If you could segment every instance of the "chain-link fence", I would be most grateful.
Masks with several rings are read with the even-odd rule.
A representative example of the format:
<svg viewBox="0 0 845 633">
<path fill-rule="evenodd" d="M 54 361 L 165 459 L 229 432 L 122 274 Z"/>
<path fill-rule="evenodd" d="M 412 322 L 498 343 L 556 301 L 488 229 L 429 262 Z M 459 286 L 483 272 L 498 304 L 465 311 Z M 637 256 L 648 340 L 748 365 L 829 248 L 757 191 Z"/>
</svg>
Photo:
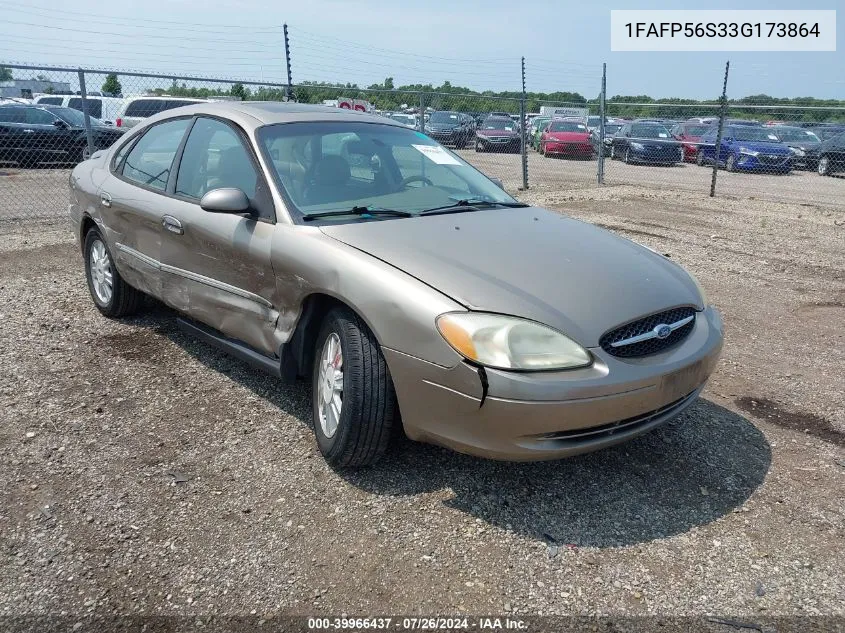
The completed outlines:
<svg viewBox="0 0 845 633">
<path fill-rule="evenodd" d="M 845 179 L 820 177 L 845 171 L 845 107 L 758 105 L 732 102 L 660 103 L 614 98 L 606 100 L 602 124 L 601 97 L 593 102 L 549 102 L 520 91 L 509 97 L 483 93 L 395 90 L 303 84 L 295 85 L 226 79 L 10 65 L 12 79 L 0 82 L 0 219 L 63 217 L 67 204 L 68 170 L 92 152 L 107 147 L 145 117 L 197 100 L 287 100 L 374 112 L 421 131 L 444 144 L 518 195 L 518 190 L 561 191 L 608 185 L 621 185 L 832 206 L 845 205 Z"/>
</svg>

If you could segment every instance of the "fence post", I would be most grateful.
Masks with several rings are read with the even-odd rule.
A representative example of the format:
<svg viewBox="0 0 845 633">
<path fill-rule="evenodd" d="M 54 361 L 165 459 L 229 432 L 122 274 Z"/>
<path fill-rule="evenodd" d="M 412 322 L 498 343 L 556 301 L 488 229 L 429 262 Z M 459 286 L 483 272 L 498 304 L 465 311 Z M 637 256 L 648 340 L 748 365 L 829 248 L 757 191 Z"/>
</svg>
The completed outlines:
<svg viewBox="0 0 845 633">
<path fill-rule="evenodd" d="M 606 97 L 606 63 L 603 63 L 601 86 L 599 109 L 600 122 L 599 129 L 598 158 L 597 176 L 598 184 L 604 184 L 604 147 L 605 129 L 606 105 L 605 101 Z"/>
<path fill-rule="evenodd" d="M 721 151 L 721 143 L 725 118 L 726 118 L 727 106 L 726 88 L 728 79 L 729 67 L 729 60 L 726 64 L 723 85 L 723 90 L 720 99 L 721 104 L 714 156 L 714 161 L 709 197 L 715 197 L 715 192 L 719 162 L 719 158 Z M 699 151 L 702 151 L 703 147 L 699 146 Z"/>
<path fill-rule="evenodd" d="M 525 73 L 525 59 L 523 55 L 521 60 L 522 94 L 520 102 L 520 125 L 521 147 L 522 177 L 522 185 L 521 190 L 528 190 L 529 186 L 528 179 L 528 159 L 526 137 L 526 96 Z"/>
<path fill-rule="evenodd" d="M 87 93 L 85 81 L 85 74 L 82 69 L 78 69 L 78 77 L 82 102 L 82 109 L 86 134 L 88 152 L 89 158 L 96 150 L 94 144 L 89 112 L 89 106 L 87 98 Z"/>
<path fill-rule="evenodd" d="M 419 131 L 424 134 L 425 132 L 425 104 L 424 93 L 420 91 L 419 96 Z"/>
<path fill-rule="evenodd" d="M 285 23 L 283 27 L 285 54 L 287 81 L 285 92 L 286 97 L 286 101 L 290 102 L 292 99 L 292 74 L 290 60 L 290 50 L 287 24 Z"/>
</svg>

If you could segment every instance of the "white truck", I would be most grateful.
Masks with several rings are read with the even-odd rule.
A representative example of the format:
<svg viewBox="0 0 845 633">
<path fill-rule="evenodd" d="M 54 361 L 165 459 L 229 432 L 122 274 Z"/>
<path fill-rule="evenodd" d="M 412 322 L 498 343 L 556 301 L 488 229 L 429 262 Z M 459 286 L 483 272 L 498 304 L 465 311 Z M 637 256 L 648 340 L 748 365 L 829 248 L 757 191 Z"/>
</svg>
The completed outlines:
<svg viewBox="0 0 845 633">
<path fill-rule="evenodd" d="M 540 106 L 540 116 L 561 117 L 577 117 L 586 118 L 589 114 L 589 108 L 548 106 Z"/>
</svg>

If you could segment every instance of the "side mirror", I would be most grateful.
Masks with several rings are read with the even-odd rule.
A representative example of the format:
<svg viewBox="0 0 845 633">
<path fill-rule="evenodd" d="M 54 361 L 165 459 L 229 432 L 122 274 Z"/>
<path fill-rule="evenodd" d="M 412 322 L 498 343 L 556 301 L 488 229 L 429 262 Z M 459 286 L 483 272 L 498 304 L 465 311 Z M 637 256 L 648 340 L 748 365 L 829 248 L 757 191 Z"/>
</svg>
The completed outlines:
<svg viewBox="0 0 845 633">
<path fill-rule="evenodd" d="M 200 201 L 200 207 L 207 212 L 216 213 L 229 213 L 233 214 L 246 213 L 250 212 L 250 201 L 246 195 L 242 190 L 235 188 L 220 188 L 206 192 Z"/>
<path fill-rule="evenodd" d="M 504 189 L 504 187 L 503 182 L 498 178 L 492 177 L 488 179 L 490 180 L 499 187 L 499 188 Z"/>
<path fill-rule="evenodd" d="M 60 119 L 55 119 L 53 122 L 53 126 L 54 126 L 60 129 L 67 129 L 68 125 L 64 120 Z"/>
</svg>

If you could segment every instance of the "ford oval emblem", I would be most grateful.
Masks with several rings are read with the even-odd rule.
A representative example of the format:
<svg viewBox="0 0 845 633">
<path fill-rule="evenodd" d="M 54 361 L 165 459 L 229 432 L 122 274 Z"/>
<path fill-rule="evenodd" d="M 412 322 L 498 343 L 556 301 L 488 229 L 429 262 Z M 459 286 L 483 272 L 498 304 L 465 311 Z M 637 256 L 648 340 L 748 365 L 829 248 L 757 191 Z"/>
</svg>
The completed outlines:
<svg viewBox="0 0 845 633">
<path fill-rule="evenodd" d="M 655 336 L 659 339 L 665 339 L 671 334 L 672 330 L 670 326 L 666 324 L 659 324 L 653 329 Z"/>
</svg>

